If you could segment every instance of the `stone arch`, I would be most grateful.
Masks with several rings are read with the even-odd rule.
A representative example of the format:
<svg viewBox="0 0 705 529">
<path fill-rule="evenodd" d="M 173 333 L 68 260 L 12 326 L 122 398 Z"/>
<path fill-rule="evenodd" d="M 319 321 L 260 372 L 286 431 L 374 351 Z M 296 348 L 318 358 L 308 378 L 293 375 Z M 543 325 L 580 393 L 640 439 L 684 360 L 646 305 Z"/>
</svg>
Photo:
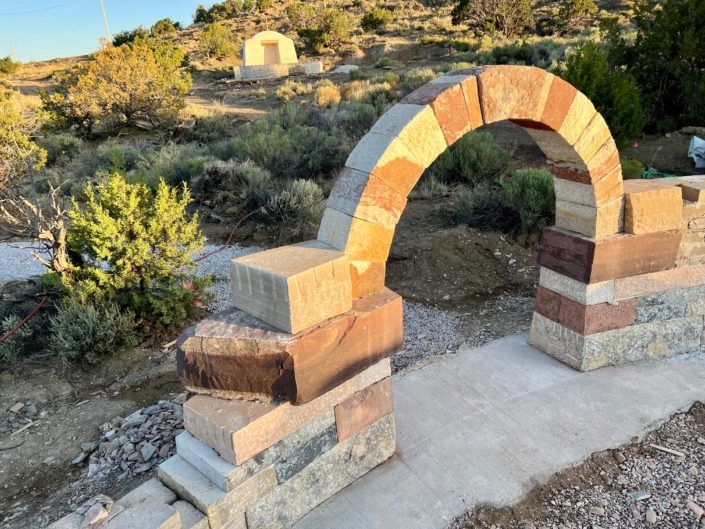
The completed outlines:
<svg viewBox="0 0 705 529">
<path fill-rule="evenodd" d="M 563 80 L 541 69 L 521 66 L 493 66 L 451 72 L 418 89 L 389 110 L 359 143 L 348 158 L 328 201 L 318 239 L 344 251 L 352 263 L 354 296 L 362 297 L 383 287 L 384 267 L 391 245 L 395 227 L 407 203 L 407 196 L 423 173 L 439 155 L 466 133 L 487 124 L 509 120 L 521 126 L 536 142 L 545 154 L 554 177 L 557 200 L 556 226 L 593 238 L 602 238 L 621 232 L 623 188 L 618 152 L 607 125 L 587 97 Z"/>
</svg>

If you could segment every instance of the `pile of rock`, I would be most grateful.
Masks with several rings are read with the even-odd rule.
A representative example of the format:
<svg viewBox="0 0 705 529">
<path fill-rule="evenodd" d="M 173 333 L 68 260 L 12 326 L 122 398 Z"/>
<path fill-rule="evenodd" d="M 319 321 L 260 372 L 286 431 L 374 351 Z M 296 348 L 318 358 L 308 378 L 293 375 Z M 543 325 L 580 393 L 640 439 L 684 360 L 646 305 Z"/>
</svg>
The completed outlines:
<svg viewBox="0 0 705 529">
<path fill-rule="evenodd" d="M 172 401 L 160 401 L 156 404 L 138 410 L 124 418 L 117 417 L 101 426 L 102 434 L 100 440 L 80 443 L 81 452 L 72 462 L 78 465 L 88 462 L 88 478 L 106 474 L 119 467 L 122 473 L 117 478 L 122 479 L 147 472 L 175 453 L 175 437 L 183 431 L 183 411 L 182 406 L 186 399 L 186 393 L 182 393 Z"/>
<path fill-rule="evenodd" d="M 45 417 L 48 413 L 44 411 L 40 412 L 37 406 L 30 402 L 17 402 L 8 409 L 8 415 L 0 421 L 0 436 L 12 433 L 26 427 L 41 417 Z"/>
</svg>

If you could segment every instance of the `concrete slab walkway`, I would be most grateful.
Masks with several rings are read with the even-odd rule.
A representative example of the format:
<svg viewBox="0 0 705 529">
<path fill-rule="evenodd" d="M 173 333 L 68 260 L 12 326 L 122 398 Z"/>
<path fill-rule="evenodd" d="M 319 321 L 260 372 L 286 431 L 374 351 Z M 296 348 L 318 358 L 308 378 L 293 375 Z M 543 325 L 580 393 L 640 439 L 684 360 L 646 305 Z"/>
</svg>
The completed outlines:
<svg viewBox="0 0 705 529">
<path fill-rule="evenodd" d="M 684 410 L 697 400 L 705 401 L 705 353 L 599 369 L 588 373 L 578 373 L 528 345 L 526 334 L 517 334 L 476 349 L 464 348 L 456 354 L 394 380 L 398 442 L 397 455 L 310 513 L 294 527 L 298 529 L 441 529 L 467 509 L 481 503 L 504 505 L 516 502 L 535 485 L 545 482 L 553 473 L 579 463 L 597 451 L 615 447 L 649 431 L 676 411 Z"/>
</svg>

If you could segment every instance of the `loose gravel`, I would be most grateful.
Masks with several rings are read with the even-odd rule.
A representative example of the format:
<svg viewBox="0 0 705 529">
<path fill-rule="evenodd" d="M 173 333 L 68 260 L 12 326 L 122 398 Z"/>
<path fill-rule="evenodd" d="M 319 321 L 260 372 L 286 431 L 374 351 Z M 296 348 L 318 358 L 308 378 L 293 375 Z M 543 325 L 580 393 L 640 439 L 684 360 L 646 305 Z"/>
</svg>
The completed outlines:
<svg viewBox="0 0 705 529">
<path fill-rule="evenodd" d="M 27 279 L 32 276 L 42 274 L 44 267 L 36 259 L 32 254 L 33 251 L 31 243 L 25 241 L 13 243 L 0 243 L 0 284 L 4 282 Z"/>
<path fill-rule="evenodd" d="M 705 527 L 705 405 L 698 403 L 687 413 L 675 415 L 660 428 L 648 434 L 642 442 L 635 442 L 612 451 L 598 453 L 581 465 L 558 474 L 545 486 L 533 491 L 525 501 L 516 506 L 498 509 L 481 507 L 459 519 L 451 527 L 455 529 L 659 529 L 693 529 Z"/>
</svg>

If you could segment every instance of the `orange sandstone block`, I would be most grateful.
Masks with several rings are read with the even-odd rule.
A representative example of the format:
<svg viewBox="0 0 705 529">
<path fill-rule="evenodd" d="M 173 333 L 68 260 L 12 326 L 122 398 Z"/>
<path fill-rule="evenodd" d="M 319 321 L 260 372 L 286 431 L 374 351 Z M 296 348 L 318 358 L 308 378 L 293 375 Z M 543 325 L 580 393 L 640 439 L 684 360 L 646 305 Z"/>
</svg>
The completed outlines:
<svg viewBox="0 0 705 529">
<path fill-rule="evenodd" d="M 345 401 L 335 406 L 335 416 L 339 442 L 346 440 L 365 428 L 373 424 L 386 415 L 392 412 L 394 408 L 390 378 L 387 378 L 369 387 L 359 391 Z"/>
<path fill-rule="evenodd" d="M 352 287 L 352 295 L 353 299 L 363 298 L 377 293 L 383 290 L 385 284 L 386 266 L 386 262 L 351 261 L 350 264 Z"/>
<path fill-rule="evenodd" d="M 554 76 L 541 69 L 532 67 L 502 66 L 486 67 L 478 76 L 480 101 L 485 124 L 509 119 L 540 122 L 547 101 Z"/>
<path fill-rule="evenodd" d="M 682 191 L 680 187 L 659 181 L 629 180 L 624 182 L 625 196 L 625 232 L 635 234 L 651 233 L 677 229 L 681 227 L 683 206 L 682 199 Z"/>
<path fill-rule="evenodd" d="M 554 187 L 557 201 L 569 202 L 594 207 L 602 205 L 623 195 L 624 190 L 620 167 L 616 167 L 600 180 L 591 185 L 558 178 L 554 179 Z"/>
<path fill-rule="evenodd" d="M 429 83 L 406 96 L 401 102 L 406 104 L 429 105 L 432 109 L 443 133 L 447 144 L 451 145 L 473 128 L 461 84 Z"/>
<path fill-rule="evenodd" d="M 406 197 L 411 191 L 426 168 L 409 150 L 400 139 L 389 135 L 370 132 L 361 139 L 349 156 L 346 162 L 346 167 L 374 175 Z"/>
<path fill-rule="evenodd" d="M 549 92 L 548 99 L 541 118 L 541 122 L 555 131 L 559 130 L 578 91 L 573 86 L 556 75 L 553 79 Z"/>
<path fill-rule="evenodd" d="M 621 171 L 619 153 L 612 138 L 609 138 L 600 148 L 594 156 L 587 162 L 582 161 L 576 162 L 574 158 L 572 159 L 567 158 L 563 160 L 549 157 L 548 165 L 552 173 L 559 178 L 576 182 L 590 184 L 602 179 L 603 177 L 617 168 Z"/>
<path fill-rule="evenodd" d="M 385 262 L 388 256 L 394 234 L 394 229 L 378 225 L 349 215 L 327 207 L 324 213 L 317 239 L 345 253 L 350 261 L 362 261 Z"/>
<path fill-rule="evenodd" d="M 341 212 L 360 219 L 387 227 L 392 228 L 397 224 L 407 204 L 407 198 L 381 179 L 368 173 L 347 167 L 342 170 L 328 199 L 327 206 Z"/>
<path fill-rule="evenodd" d="M 558 130 L 562 137 L 564 137 L 569 144 L 574 145 L 583 133 L 597 112 L 590 100 L 581 92 L 577 92 L 563 121 L 559 130 Z"/>
<path fill-rule="evenodd" d="M 593 157 L 604 143 L 611 138 L 611 134 L 607 125 L 603 117 L 597 112 L 591 120 L 575 144 L 574 147 L 581 159 L 588 161 Z"/>
<path fill-rule="evenodd" d="M 599 206 L 590 206 L 557 200 L 556 205 L 556 217 L 555 226 L 597 239 L 603 238 L 621 232 L 623 223 L 623 201 L 621 195 L 619 197 Z"/>
</svg>

